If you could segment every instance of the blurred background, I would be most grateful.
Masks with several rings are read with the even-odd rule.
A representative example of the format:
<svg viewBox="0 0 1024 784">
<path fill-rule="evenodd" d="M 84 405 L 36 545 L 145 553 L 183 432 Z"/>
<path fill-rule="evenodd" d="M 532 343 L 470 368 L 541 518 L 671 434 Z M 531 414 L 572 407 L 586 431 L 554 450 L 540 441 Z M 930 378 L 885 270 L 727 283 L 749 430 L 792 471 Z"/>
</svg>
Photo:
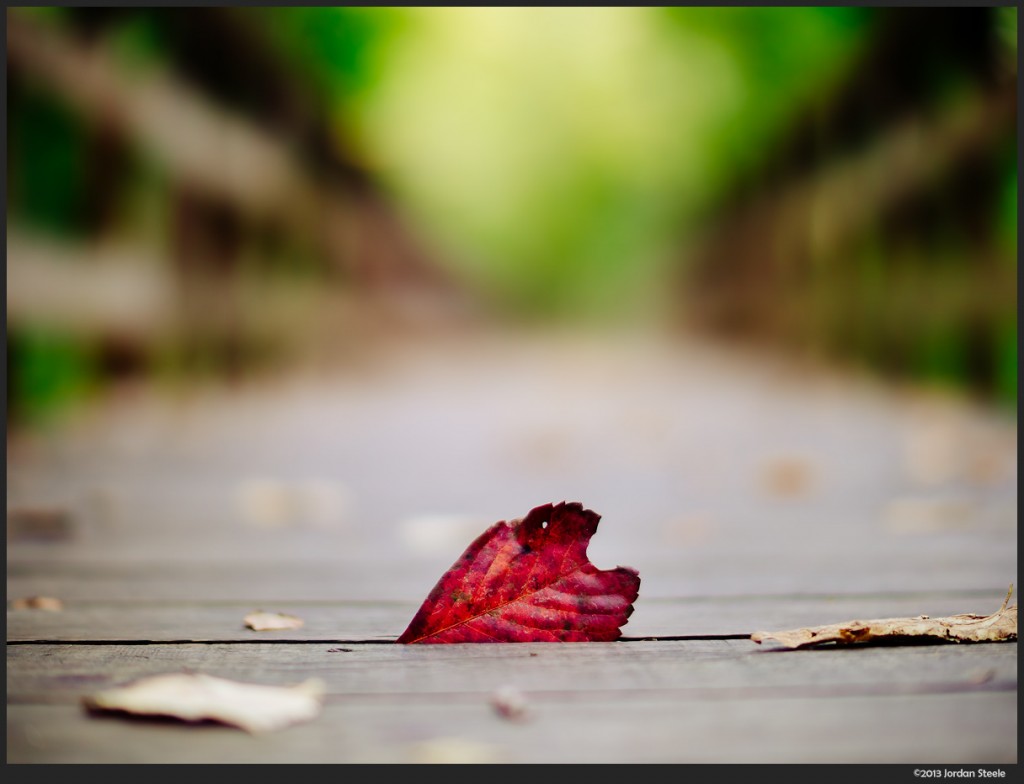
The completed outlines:
<svg viewBox="0 0 1024 784">
<path fill-rule="evenodd" d="M 129 376 L 172 384 L 283 368 L 300 357 L 331 361 L 372 332 L 516 322 L 693 330 L 824 358 L 896 379 L 941 384 L 1015 409 L 1017 368 L 1016 9 L 431 9 L 399 8 L 125 9 L 9 9 L 8 13 L 8 424 L 28 426 Z"/>
<path fill-rule="evenodd" d="M 9 536 L 59 537 L 68 518 L 103 541 L 136 539 L 144 555 L 186 530 L 234 543 L 240 530 L 262 531 L 278 554 L 275 530 L 336 531 L 348 547 L 377 544 L 432 559 L 408 586 L 374 588 L 413 601 L 483 526 L 550 501 L 579 500 L 619 523 L 605 538 L 604 560 L 641 566 L 648 592 L 660 585 L 640 541 L 659 543 L 665 595 L 757 589 L 864 588 L 843 566 L 855 544 L 878 569 L 871 586 L 1002 589 L 1016 570 L 1017 230 L 1017 9 L 857 8 L 391 8 L 8 8 L 7 313 Z M 905 535 L 936 534 L 966 566 L 924 576 L 901 571 L 900 558 L 939 563 Z M 765 563 L 767 553 L 827 554 L 784 576 Z M 298 544 L 303 556 L 337 557 L 335 550 Z"/>
</svg>

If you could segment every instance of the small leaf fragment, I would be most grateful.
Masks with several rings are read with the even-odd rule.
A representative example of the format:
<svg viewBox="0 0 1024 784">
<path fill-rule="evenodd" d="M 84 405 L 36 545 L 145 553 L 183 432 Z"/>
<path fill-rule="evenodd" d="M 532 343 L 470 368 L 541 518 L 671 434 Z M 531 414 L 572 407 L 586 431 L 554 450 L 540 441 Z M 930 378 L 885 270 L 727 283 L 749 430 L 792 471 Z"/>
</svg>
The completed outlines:
<svg viewBox="0 0 1024 784">
<path fill-rule="evenodd" d="M 18 541 L 55 542 L 71 539 L 74 533 L 74 527 L 71 514 L 67 509 L 57 506 L 35 506 L 9 509 L 7 515 L 7 534 L 9 540 Z"/>
<path fill-rule="evenodd" d="M 518 689 L 512 686 L 505 685 L 497 689 L 491 696 L 490 702 L 495 711 L 503 718 L 515 721 L 524 720 L 528 714 L 528 702 L 524 694 Z"/>
<path fill-rule="evenodd" d="M 283 687 L 236 682 L 207 675 L 182 673 L 160 675 L 142 679 L 126 686 L 101 691 L 83 698 L 84 707 L 95 712 L 112 712 L 176 718 L 188 722 L 210 720 L 238 727 L 251 733 L 270 731 L 311 719 L 319 713 L 325 688 L 320 679 L 311 679 L 292 687 Z"/>
<path fill-rule="evenodd" d="M 411 750 L 412 762 L 419 764 L 483 764 L 500 762 L 499 750 L 491 745 L 457 737 L 442 737 L 428 740 L 414 745 Z"/>
<path fill-rule="evenodd" d="M 769 494 L 777 497 L 794 498 L 806 495 L 812 482 L 813 472 L 811 465 L 805 460 L 794 457 L 778 457 L 767 462 L 763 467 L 763 483 Z"/>
<path fill-rule="evenodd" d="M 1017 606 L 1007 607 L 1013 586 L 998 611 L 988 616 L 965 614 L 936 618 L 925 616 L 871 620 L 866 621 L 854 620 L 830 625 L 773 632 L 758 631 L 749 638 L 757 643 L 773 640 L 790 649 L 804 648 L 833 642 L 840 645 L 883 643 L 969 643 L 1013 641 L 1017 639 Z"/>
<path fill-rule="evenodd" d="M 41 596 L 33 596 L 29 597 L 21 597 L 11 600 L 11 610 L 40 610 L 54 612 L 58 612 L 63 610 L 63 604 L 61 600 L 55 597 Z"/>
<path fill-rule="evenodd" d="M 288 630 L 301 628 L 304 624 L 303 618 L 283 613 L 273 613 L 260 610 L 246 615 L 244 619 L 245 624 L 248 628 L 258 631 L 267 631 Z"/>
<path fill-rule="evenodd" d="M 397 643 L 575 642 L 616 640 L 633 609 L 641 581 L 636 570 L 626 567 L 600 571 L 589 560 L 585 551 L 601 517 L 577 503 L 537 506 L 522 519 L 498 522 L 481 534 L 435 585 Z"/>
</svg>

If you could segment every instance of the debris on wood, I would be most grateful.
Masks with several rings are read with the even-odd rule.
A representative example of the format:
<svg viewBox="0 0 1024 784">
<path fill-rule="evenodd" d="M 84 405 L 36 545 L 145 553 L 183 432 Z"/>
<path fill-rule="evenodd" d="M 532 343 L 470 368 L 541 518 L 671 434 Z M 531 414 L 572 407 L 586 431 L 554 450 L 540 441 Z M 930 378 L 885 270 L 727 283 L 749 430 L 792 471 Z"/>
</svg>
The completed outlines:
<svg viewBox="0 0 1024 784">
<path fill-rule="evenodd" d="M 829 643 L 841 645 L 854 644 L 965 643 L 1015 641 L 1017 637 L 1017 606 L 1007 607 L 1013 589 L 1010 585 L 1010 589 L 998 612 L 987 616 L 964 614 L 938 618 L 931 618 L 924 615 L 912 618 L 895 618 L 863 621 L 857 620 L 817 627 L 809 627 L 777 632 L 755 632 L 750 639 L 758 644 L 772 639 L 790 650 Z"/>
<path fill-rule="evenodd" d="M 515 687 L 506 685 L 499 688 L 491 695 L 491 704 L 498 715 L 509 720 L 518 721 L 526 719 L 528 715 L 528 702 L 524 694 Z"/>
<path fill-rule="evenodd" d="M 769 461 L 763 466 L 762 480 L 765 488 L 770 495 L 782 498 L 794 498 L 806 495 L 811 487 L 813 471 L 811 465 L 803 459 L 792 457 L 779 457 Z"/>
<path fill-rule="evenodd" d="M 267 528 L 276 528 L 285 527 L 294 523 L 295 513 L 294 502 L 285 483 L 269 479 L 251 479 L 240 483 L 236 488 L 235 500 L 245 522 L 256 527 Z"/>
<path fill-rule="evenodd" d="M 311 679 L 290 688 L 237 682 L 202 674 L 181 674 L 160 675 L 142 679 L 126 686 L 98 692 L 83 698 L 83 703 L 89 711 L 176 718 L 186 722 L 214 721 L 238 727 L 251 733 L 271 731 L 314 718 L 320 712 L 325 686 L 319 679 Z"/>
<path fill-rule="evenodd" d="M 32 596 L 30 597 L 21 597 L 13 599 L 10 606 L 12 610 L 41 610 L 45 611 L 58 612 L 63 610 L 63 604 L 61 600 L 55 597 L 41 596 Z"/>
<path fill-rule="evenodd" d="M 992 668 L 980 668 L 968 672 L 966 679 L 967 682 L 974 685 L 979 685 L 991 682 L 996 677 L 996 671 Z"/>
<path fill-rule="evenodd" d="M 313 478 L 297 481 L 288 481 L 270 478 L 251 478 L 239 483 L 235 489 L 235 504 L 244 522 L 255 527 L 269 529 L 296 527 L 317 528 L 327 530 L 336 530 L 344 527 L 346 518 L 351 502 L 351 491 L 344 483 L 328 479 Z"/>
<path fill-rule="evenodd" d="M 952 530 L 962 530 L 968 528 L 976 517 L 975 511 L 967 500 L 952 498 L 898 497 L 887 503 L 883 511 L 884 524 L 888 530 L 895 534 L 927 534 L 939 531 Z"/>
<path fill-rule="evenodd" d="M 662 530 L 663 541 L 666 545 L 676 547 L 688 547 L 704 543 L 711 539 L 717 526 L 715 518 L 711 515 L 704 513 L 699 512 L 670 519 L 664 526 Z"/>
<path fill-rule="evenodd" d="M 71 514 L 66 508 L 58 506 L 35 506 L 9 509 L 7 515 L 7 534 L 10 541 L 54 542 L 67 540 L 72 537 L 73 529 Z"/>
<path fill-rule="evenodd" d="M 942 415 L 933 415 L 929 421 L 923 422 L 907 433 L 904 440 L 904 470 L 908 478 L 917 484 L 928 486 L 938 486 L 957 480 L 963 469 L 964 439 L 963 428 L 949 413 Z"/>
<path fill-rule="evenodd" d="M 273 631 L 297 629 L 304 626 L 304 620 L 296 616 L 283 613 L 275 613 L 259 610 L 245 616 L 244 623 L 250 629 L 258 631 Z"/>
<path fill-rule="evenodd" d="M 500 762 L 498 750 L 493 746 L 457 737 L 441 737 L 419 743 L 413 746 L 411 752 L 412 762 L 420 764 L 482 764 Z"/>
</svg>

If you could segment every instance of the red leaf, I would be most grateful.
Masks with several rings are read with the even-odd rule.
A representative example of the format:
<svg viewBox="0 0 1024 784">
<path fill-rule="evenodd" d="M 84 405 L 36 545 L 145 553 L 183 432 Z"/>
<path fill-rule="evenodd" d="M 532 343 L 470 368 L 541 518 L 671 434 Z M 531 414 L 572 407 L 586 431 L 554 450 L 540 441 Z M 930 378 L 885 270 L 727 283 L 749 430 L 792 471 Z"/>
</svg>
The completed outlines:
<svg viewBox="0 0 1024 784">
<path fill-rule="evenodd" d="M 498 522 L 476 539 L 436 584 L 397 643 L 542 642 L 613 641 L 633 611 L 632 603 L 637 598 L 640 581 L 637 571 L 626 567 L 601 571 L 587 559 L 586 550 L 601 517 L 577 503 L 538 506 L 520 520 Z"/>
</svg>

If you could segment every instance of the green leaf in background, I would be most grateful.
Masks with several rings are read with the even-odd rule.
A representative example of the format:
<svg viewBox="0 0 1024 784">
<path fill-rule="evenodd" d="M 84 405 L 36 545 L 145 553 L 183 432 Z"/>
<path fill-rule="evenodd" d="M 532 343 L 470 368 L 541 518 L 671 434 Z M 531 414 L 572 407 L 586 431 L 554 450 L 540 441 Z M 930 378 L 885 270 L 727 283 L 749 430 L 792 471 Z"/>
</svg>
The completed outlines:
<svg viewBox="0 0 1024 784">
<path fill-rule="evenodd" d="M 53 330 L 38 328 L 24 328 L 9 332 L 7 345 L 8 391 L 9 404 L 15 417 L 29 422 L 44 422 L 71 403 L 88 395 L 95 388 L 98 375 L 92 346 L 77 336 Z"/>
</svg>

